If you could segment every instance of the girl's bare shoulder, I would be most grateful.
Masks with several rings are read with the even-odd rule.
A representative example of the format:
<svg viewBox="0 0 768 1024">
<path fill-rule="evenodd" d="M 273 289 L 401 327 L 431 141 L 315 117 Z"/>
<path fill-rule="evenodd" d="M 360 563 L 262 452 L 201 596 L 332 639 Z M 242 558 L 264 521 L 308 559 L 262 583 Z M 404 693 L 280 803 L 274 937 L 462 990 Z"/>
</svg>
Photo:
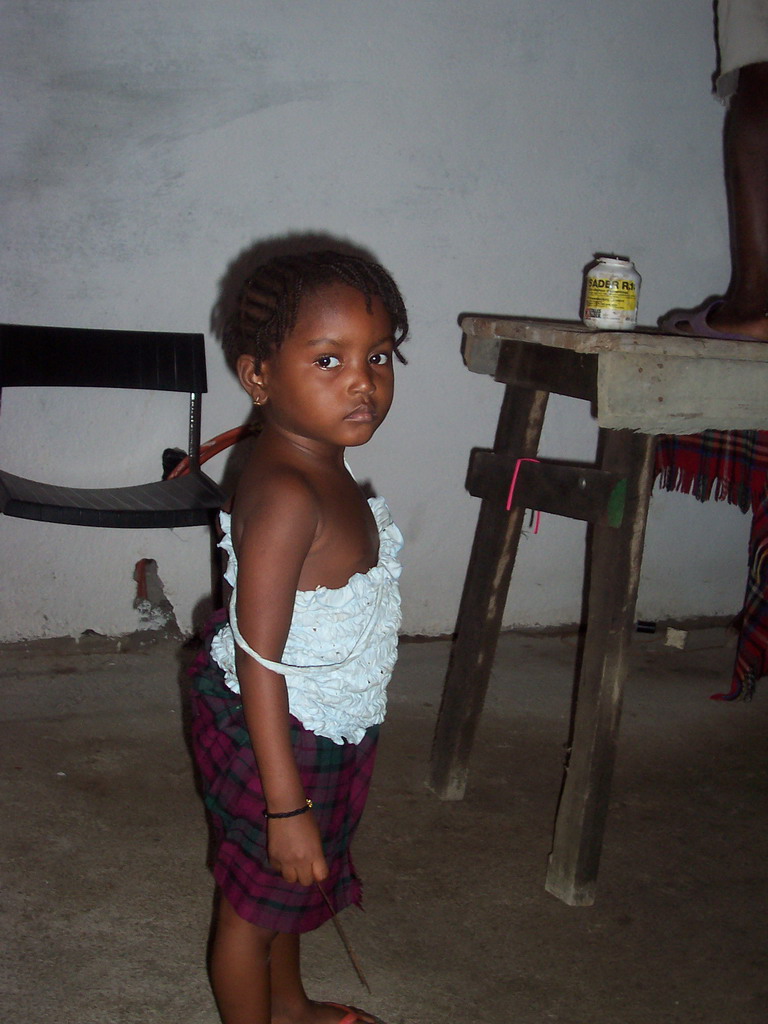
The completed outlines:
<svg viewBox="0 0 768 1024">
<path fill-rule="evenodd" d="M 321 517 L 322 502 L 311 477 L 301 471 L 295 466 L 278 460 L 253 458 L 245 467 L 238 483 L 233 502 L 233 531 L 237 539 L 245 529 L 276 530 L 281 531 L 285 529 L 315 532 Z"/>
</svg>

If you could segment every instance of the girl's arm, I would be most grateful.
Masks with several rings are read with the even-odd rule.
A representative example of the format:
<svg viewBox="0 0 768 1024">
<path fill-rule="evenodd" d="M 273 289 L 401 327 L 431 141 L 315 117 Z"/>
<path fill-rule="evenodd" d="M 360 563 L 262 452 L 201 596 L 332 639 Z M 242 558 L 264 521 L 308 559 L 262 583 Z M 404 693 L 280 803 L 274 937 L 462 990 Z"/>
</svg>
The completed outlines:
<svg viewBox="0 0 768 1024">
<path fill-rule="evenodd" d="M 287 478 L 260 487 L 259 501 L 239 523 L 237 616 L 241 632 L 251 647 L 268 660 L 280 662 L 290 623 L 301 570 L 316 535 L 319 520 L 316 500 L 302 480 Z M 284 677 L 269 670 L 238 648 L 236 662 L 246 722 L 264 790 L 267 809 L 273 813 L 292 811 L 304 805 L 306 797 L 290 742 L 288 700 Z M 318 825 L 311 810 L 289 819 L 268 819 L 268 850 L 271 864 L 288 881 L 309 885 L 328 876 Z"/>
</svg>

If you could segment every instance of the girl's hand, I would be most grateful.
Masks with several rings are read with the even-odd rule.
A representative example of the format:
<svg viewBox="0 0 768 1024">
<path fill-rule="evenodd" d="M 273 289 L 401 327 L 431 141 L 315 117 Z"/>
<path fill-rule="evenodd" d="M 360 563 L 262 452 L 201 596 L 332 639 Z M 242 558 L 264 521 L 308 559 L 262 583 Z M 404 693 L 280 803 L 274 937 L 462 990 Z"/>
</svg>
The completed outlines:
<svg viewBox="0 0 768 1024">
<path fill-rule="evenodd" d="M 324 854 L 319 830 L 316 820 L 310 811 L 295 817 L 284 819 L 268 819 L 268 853 L 270 863 L 275 870 L 279 871 L 287 882 L 308 886 L 316 882 L 322 882 L 329 874 Z"/>
</svg>

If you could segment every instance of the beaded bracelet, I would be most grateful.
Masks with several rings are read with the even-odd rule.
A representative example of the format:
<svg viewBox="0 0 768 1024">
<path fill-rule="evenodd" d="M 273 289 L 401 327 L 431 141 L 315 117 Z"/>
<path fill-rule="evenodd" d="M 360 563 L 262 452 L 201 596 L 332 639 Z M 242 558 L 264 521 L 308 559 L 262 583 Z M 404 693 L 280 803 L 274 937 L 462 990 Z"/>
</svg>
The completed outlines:
<svg viewBox="0 0 768 1024">
<path fill-rule="evenodd" d="M 313 807 L 313 802 L 308 798 L 305 799 L 305 804 L 297 809 L 287 812 L 280 812 L 272 813 L 265 809 L 263 812 L 264 817 L 268 819 L 281 819 L 294 817 L 305 813 Z"/>
</svg>

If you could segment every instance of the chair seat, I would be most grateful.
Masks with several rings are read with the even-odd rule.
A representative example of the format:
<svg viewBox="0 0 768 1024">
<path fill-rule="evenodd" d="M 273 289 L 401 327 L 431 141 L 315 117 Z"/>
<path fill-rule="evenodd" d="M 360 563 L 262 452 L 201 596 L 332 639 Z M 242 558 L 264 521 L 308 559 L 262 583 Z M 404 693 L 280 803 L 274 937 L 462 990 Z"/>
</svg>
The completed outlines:
<svg viewBox="0 0 768 1024">
<path fill-rule="evenodd" d="M 223 505 L 227 497 L 216 483 L 200 471 L 173 479 L 126 487 L 92 489 L 67 487 L 37 482 L 0 471 L 0 509 L 5 515 L 32 520 L 84 526 L 126 528 L 165 528 L 204 525 L 210 522 L 212 512 Z"/>
</svg>

